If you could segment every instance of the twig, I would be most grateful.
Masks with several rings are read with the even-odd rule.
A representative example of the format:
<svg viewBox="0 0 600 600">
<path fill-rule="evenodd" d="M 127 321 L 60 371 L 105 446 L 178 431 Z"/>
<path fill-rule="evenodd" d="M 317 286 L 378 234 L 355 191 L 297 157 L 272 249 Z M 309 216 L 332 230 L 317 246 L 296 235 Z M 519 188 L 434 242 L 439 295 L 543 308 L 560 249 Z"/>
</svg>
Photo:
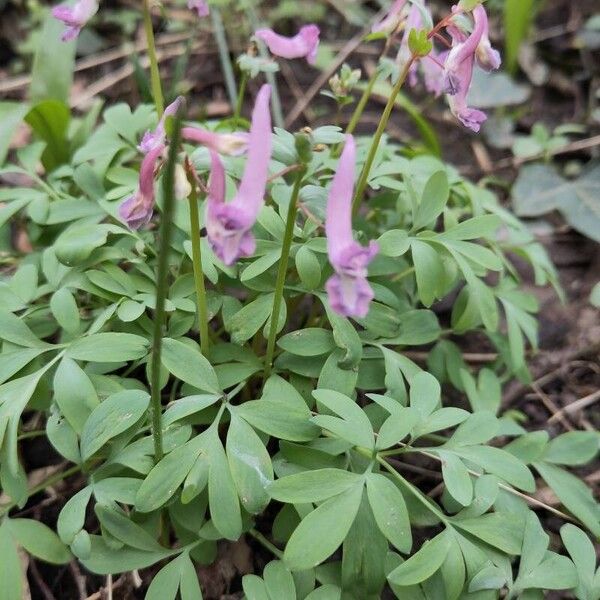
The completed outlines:
<svg viewBox="0 0 600 600">
<path fill-rule="evenodd" d="M 104 592 L 106 591 L 105 588 L 101 588 L 100 590 L 87 597 L 85 600 L 102 600 Z M 123 575 L 113 583 L 112 584 L 112 589 L 113 591 L 123 586 L 127 579 L 127 575 Z"/>
<path fill-rule="evenodd" d="M 560 419 L 563 414 L 574 414 L 584 409 L 593 404 L 600 399 L 600 389 L 572 403 L 561 409 L 550 418 L 547 422 L 552 422 Z"/>
<path fill-rule="evenodd" d="M 559 409 L 551 398 L 534 382 L 531 386 L 535 393 L 537 397 L 541 400 L 544 405 L 552 414 L 552 416 L 556 417 L 560 421 L 564 428 L 572 432 L 574 429 L 573 425 L 561 414 Z"/>
<path fill-rule="evenodd" d="M 86 580 L 82 573 L 76 560 L 72 560 L 69 564 L 69 569 L 73 577 L 76 586 L 78 591 L 80 600 L 86 600 L 87 597 Z"/>
<path fill-rule="evenodd" d="M 47 600 L 57 600 L 44 580 L 38 569 L 36 562 L 33 558 L 30 558 L 29 565 L 29 570 L 31 574 L 43 597 Z"/>
</svg>

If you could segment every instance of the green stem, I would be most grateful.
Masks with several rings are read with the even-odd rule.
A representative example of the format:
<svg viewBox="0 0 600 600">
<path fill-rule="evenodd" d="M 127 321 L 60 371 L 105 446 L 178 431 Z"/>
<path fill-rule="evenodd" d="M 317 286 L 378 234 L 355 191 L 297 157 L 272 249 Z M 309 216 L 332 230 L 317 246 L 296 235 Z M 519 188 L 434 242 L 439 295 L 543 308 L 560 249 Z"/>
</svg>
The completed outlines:
<svg viewBox="0 0 600 600">
<path fill-rule="evenodd" d="M 188 198 L 190 210 L 191 238 L 193 265 L 193 271 L 195 284 L 201 351 L 204 356 L 208 358 L 210 343 L 208 325 L 208 313 L 206 291 L 202 263 L 201 249 L 200 230 L 197 187 L 195 181 L 191 180 L 192 190 Z"/>
<path fill-rule="evenodd" d="M 240 86 L 236 103 L 233 121 L 235 126 L 237 126 L 241 113 L 247 84 L 248 80 L 248 72 L 243 70 L 242 75 L 240 82 Z"/>
<path fill-rule="evenodd" d="M 435 506 L 431 503 L 427 497 L 423 495 L 421 491 L 410 483 L 403 477 L 379 454 L 376 457 L 377 462 L 385 469 L 405 487 L 430 511 L 440 519 L 443 523 L 448 524 L 448 520 L 444 514 Z"/>
<path fill-rule="evenodd" d="M 180 139 L 181 121 L 180 115 L 176 115 L 173 126 L 166 168 L 163 180 L 163 207 L 160 224 L 158 260 L 156 286 L 156 303 L 155 308 L 151 365 L 151 412 L 155 457 L 156 463 L 163 458 L 163 440 L 161 416 L 162 409 L 161 392 L 161 358 L 163 327 L 165 319 L 165 301 L 168 291 L 169 256 L 173 226 L 173 216 L 175 205 L 175 170 Z"/>
<path fill-rule="evenodd" d="M 248 533 L 275 556 L 280 559 L 284 558 L 283 557 L 283 552 L 267 539 L 263 534 L 253 528 L 248 531 Z"/>
<path fill-rule="evenodd" d="M 217 7 L 212 4 L 210 12 L 214 31 L 214 35 L 216 40 L 223 74 L 230 103 L 233 108 L 236 104 L 237 92 L 237 87 L 234 74 L 234 71 L 230 57 L 229 50 L 221 14 Z"/>
<path fill-rule="evenodd" d="M 150 63 L 151 89 L 158 117 L 161 118 L 164 111 L 164 101 L 162 91 L 159 68 L 158 64 L 151 16 L 149 0 L 143 0 L 143 17 L 145 33 L 147 44 L 147 51 Z"/>
<path fill-rule="evenodd" d="M 274 299 L 265 359 L 264 377 L 265 381 L 270 376 L 271 372 L 280 312 L 284 289 L 289 257 L 297 211 L 297 202 L 302 180 L 307 168 L 303 166 L 297 173 L 296 178 L 289 205 L 281 256 L 279 263 L 279 267 L 275 286 Z"/>
<path fill-rule="evenodd" d="M 405 66 L 391 92 L 371 144 L 368 155 L 357 185 L 353 203 L 353 213 L 356 214 L 360 205 L 360 202 L 365 191 L 370 171 L 382 136 L 385 130 L 395 104 L 396 99 L 400 90 L 405 82 L 411 67 L 414 61 L 414 57 L 412 57 Z"/>
<path fill-rule="evenodd" d="M 373 91 L 375 85 L 379 77 L 379 71 L 376 69 L 373 73 L 357 105 L 346 129 L 346 134 L 352 134 L 354 131 L 362 115 L 368 101 Z"/>
</svg>

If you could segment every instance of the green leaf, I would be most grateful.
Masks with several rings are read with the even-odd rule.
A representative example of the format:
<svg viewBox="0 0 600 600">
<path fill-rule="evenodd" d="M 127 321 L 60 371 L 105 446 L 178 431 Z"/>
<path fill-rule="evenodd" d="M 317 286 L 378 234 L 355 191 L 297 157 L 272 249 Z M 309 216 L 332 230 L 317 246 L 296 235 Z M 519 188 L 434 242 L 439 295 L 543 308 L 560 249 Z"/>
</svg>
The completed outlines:
<svg viewBox="0 0 600 600">
<path fill-rule="evenodd" d="M 217 376 L 212 366 L 206 358 L 196 349 L 180 341 L 169 338 L 163 338 L 163 351 L 161 356 L 161 360 L 166 369 L 179 379 L 189 384 L 198 389 L 216 394 L 220 393 L 220 388 Z"/>
<path fill-rule="evenodd" d="M 23 102 L 4 101 L 0 101 L 0 167 L 4 162 L 14 134 L 26 115 L 30 108 L 28 104 Z"/>
<path fill-rule="evenodd" d="M 568 558 L 555 553 L 549 552 L 546 559 L 532 571 L 526 574 L 515 582 L 515 586 L 522 586 L 523 589 L 535 588 L 539 589 L 554 590 L 572 589 L 577 586 L 578 582 L 577 572 L 573 563 Z"/>
<path fill-rule="evenodd" d="M 261 294 L 253 301 L 247 304 L 230 319 L 227 325 L 230 332 L 232 341 L 238 344 L 242 344 L 254 336 L 270 317 L 273 303 L 273 294 Z"/>
<path fill-rule="evenodd" d="M 291 570 L 303 570 L 312 568 L 324 561 L 339 547 L 348 533 L 360 506 L 363 490 L 362 484 L 353 487 L 341 494 L 326 501 L 306 516 L 294 531 L 286 547 L 284 554 L 284 560 Z"/>
<path fill-rule="evenodd" d="M 19 518 L 9 520 L 10 531 L 18 543 L 28 552 L 37 558 L 49 563 L 56 564 L 66 564 L 72 559 L 71 555 L 67 548 L 53 531 L 46 525 L 38 521 L 30 519 Z"/>
<path fill-rule="evenodd" d="M 18 551 L 13 538 L 9 521 L 5 520 L 0 526 L 0 556 L 3 558 L 0 561 L 0 581 L 3 583 L 0 586 L 0 600 L 16 600 L 23 597 L 22 572 Z"/>
<path fill-rule="evenodd" d="M 67 287 L 63 287 L 56 291 L 52 296 L 50 300 L 50 307 L 53 315 L 61 327 L 70 333 L 75 333 L 79 330 L 80 324 L 80 317 L 78 308 L 74 297 Z"/>
<path fill-rule="evenodd" d="M 172 451 L 153 467 L 140 487 L 135 498 L 135 508 L 141 512 L 151 512 L 161 507 L 173 496 L 192 468 L 199 456 L 204 442 L 201 436 L 197 436 L 185 444 Z"/>
<path fill-rule="evenodd" d="M 500 217 L 496 215 L 488 214 L 468 219 L 450 228 L 445 230 L 437 236 L 439 239 L 460 241 L 465 240 L 470 240 L 480 238 L 493 238 L 496 231 L 502 224 Z"/>
<path fill-rule="evenodd" d="M 300 503 L 319 502 L 340 494 L 359 483 L 362 478 L 360 475 L 339 469 L 325 468 L 292 474 L 272 482 L 268 487 L 268 492 L 272 498 L 281 502 L 292 503 Z"/>
<path fill-rule="evenodd" d="M 453 522 L 455 526 L 464 530 L 494 547 L 499 549 L 508 554 L 517 556 L 521 551 L 523 535 L 523 521 L 516 515 L 512 513 L 507 513 L 495 512 L 493 513 L 488 513 L 478 517 L 465 519 L 455 520 Z"/>
<path fill-rule="evenodd" d="M 362 409 L 352 400 L 346 396 L 335 391 L 320 389 L 313 392 L 313 396 L 317 401 L 328 409 L 341 417 L 343 421 L 343 426 L 348 435 L 352 438 L 352 442 L 356 445 L 368 448 L 374 448 L 374 434 L 370 421 Z M 333 423 L 332 418 L 325 415 L 320 415 L 312 418 L 313 422 L 328 429 Z"/>
<path fill-rule="evenodd" d="M 377 450 L 383 450 L 391 447 L 395 445 L 405 437 L 412 431 L 419 419 L 418 413 L 414 410 L 410 408 L 398 407 L 393 414 L 384 421 L 378 433 L 376 444 Z"/>
<path fill-rule="evenodd" d="M 430 374 L 425 372 L 420 372 L 412 378 L 410 389 L 410 407 L 416 411 L 423 419 L 430 415 L 440 403 L 441 389 L 440 385 L 436 378 Z"/>
<path fill-rule="evenodd" d="M 463 447 L 453 449 L 456 454 L 463 458 L 473 462 L 481 467 L 489 473 L 496 475 L 512 485 L 526 492 L 534 492 L 536 488 L 533 476 L 527 467 L 519 460 L 509 453 L 499 448 L 488 446 L 474 446 L 472 447 Z"/>
<path fill-rule="evenodd" d="M 561 528 L 560 533 L 563 543 L 574 563 L 578 574 L 579 583 L 575 592 L 576 596 L 582 600 L 597 600 L 600 596 L 600 589 L 597 589 L 595 594 L 593 593 L 594 587 L 595 568 L 596 563 L 594 546 L 587 535 L 579 528 L 571 524 L 566 524 Z"/>
<path fill-rule="evenodd" d="M 89 553 L 89 558 L 80 560 L 84 566 L 93 573 L 100 574 L 115 574 L 145 568 L 179 552 L 179 548 L 171 550 L 163 550 L 159 552 L 148 552 L 125 546 L 121 548 L 117 548 L 108 545 L 102 537 L 96 536 L 90 536 L 91 546 Z"/>
<path fill-rule="evenodd" d="M 445 485 L 448 492 L 457 502 L 464 506 L 470 505 L 473 497 L 473 485 L 467 469 L 462 461 L 454 453 L 450 452 L 438 451 L 438 454 L 442 462 L 442 472 Z"/>
<path fill-rule="evenodd" d="M 95 333 L 75 340 L 67 349 L 66 355 L 72 359 L 93 362 L 101 362 L 116 363 L 136 360 L 145 357 L 147 353 L 148 341 L 143 337 L 133 334 L 108 332 L 106 333 Z"/>
<path fill-rule="evenodd" d="M 278 346 L 294 355 L 303 356 L 319 356 L 323 354 L 329 353 L 335 349 L 336 345 L 331 331 L 317 328 L 305 328 L 282 336 L 277 342 Z"/>
<path fill-rule="evenodd" d="M 259 437 L 245 421 L 232 412 L 226 443 L 226 450 L 232 476 L 236 486 L 240 500 L 244 508 L 251 514 L 257 514 L 263 511 L 269 501 L 269 494 L 265 490 L 274 477 L 270 455 Z"/>
<path fill-rule="evenodd" d="M 293 386 L 278 376 L 273 376 L 267 381 L 261 400 L 248 401 L 237 408 L 237 413 L 256 429 L 278 438 L 296 442 L 309 441 L 319 436 L 320 429 L 310 422 L 311 413 L 304 400 Z"/>
<path fill-rule="evenodd" d="M 271 600 L 268 595 L 265 583 L 261 578 L 255 575 L 245 575 L 242 579 L 242 587 L 247 600 Z"/>
<path fill-rule="evenodd" d="M 377 241 L 381 255 L 393 257 L 398 257 L 404 255 L 410 248 L 410 242 L 407 231 L 398 229 L 393 229 L 385 232 L 381 235 Z"/>
<path fill-rule="evenodd" d="M 160 552 L 163 548 L 148 532 L 139 525 L 128 518 L 121 510 L 116 507 L 112 508 L 101 504 L 96 504 L 94 509 L 97 517 L 104 529 L 114 537 L 127 545 L 141 550 L 150 551 L 156 551 Z"/>
<path fill-rule="evenodd" d="M 514 74 L 518 66 L 518 58 L 520 49 L 530 29 L 534 15 L 535 0 L 506 0 L 504 7 L 504 21 L 506 60 L 508 70 Z"/>
<path fill-rule="evenodd" d="M 76 42 L 72 41 L 65 43 L 60 39 L 65 25 L 57 19 L 48 11 L 39 37 L 32 68 L 32 80 L 29 95 L 34 102 L 51 98 L 68 103 L 72 83 L 75 55 Z"/>
<path fill-rule="evenodd" d="M 319 285 L 322 275 L 320 263 L 315 254 L 315 253 L 305 246 L 302 246 L 296 254 L 295 261 L 297 271 L 302 283 L 307 289 L 312 290 L 316 289 Z"/>
<path fill-rule="evenodd" d="M 237 540 L 242 532 L 242 523 L 240 507 L 233 478 L 230 469 L 226 454 L 218 435 L 218 431 L 215 426 L 208 434 L 206 446 L 209 456 L 210 464 L 208 486 L 209 505 L 212 521 L 218 532 L 228 540 Z"/>
<path fill-rule="evenodd" d="M 55 255 L 60 262 L 67 266 L 73 266 L 79 264 L 87 259 L 95 249 L 100 247 L 106 244 L 108 234 L 108 230 L 101 225 L 86 223 L 77 223 L 63 231 L 56 240 L 54 246 Z"/>
<path fill-rule="evenodd" d="M 85 423 L 81 437 L 81 452 L 83 460 L 87 460 L 100 449 L 110 440 L 133 426 L 145 413 L 149 405 L 150 397 L 146 392 L 135 390 L 125 390 L 111 395 L 94 409 Z"/>
<path fill-rule="evenodd" d="M 367 477 L 367 493 L 369 502 L 379 529 L 398 550 L 406 554 L 410 552 L 412 545 L 412 535 L 408 512 L 402 493 L 391 481 L 381 474 L 370 473 Z"/>
<path fill-rule="evenodd" d="M 442 212 L 448 200 L 449 194 L 449 189 L 448 178 L 445 171 L 436 171 L 429 179 L 425 185 L 420 203 L 417 209 L 413 224 L 413 229 L 418 230 L 432 223 Z"/>
<path fill-rule="evenodd" d="M 594 431 L 572 431 L 561 435 L 550 441 L 546 448 L 543 460 L 551 463 L 574 466 L 586 464 L 592 460 L 597 456 L 599 449 L 600 435 Z"/>
<path fill-rule="evenodd" d="M 265 584 L 269 597 L 273 599 L 289 599 L 291 600 L 296 598 L 296 590 L 294 580 L 291 573 L 286 567 L 282 561 L 272 561 L 266 565 L 263 574 Z"/>
<path fill-rule="evenodd" d="M 341 600 L 341 590 L 337 586 L 330 584 L 326 584 L 316 589 L 306 596 L 305 600 Z"/>
<path fill-rule="evenodd" d="M 70 498 L 62 508 L 57 521 L 57 532 L 61 540 L 66 544 L 71 544 L 78 532 L 82 530 L 85 524 L 86 510 L 93 491 L 93 486 L 87 486 Z"/>
<path fill-rule="evenodd" d="M 94 387 L 86 373 L 70 358 L 64 357 L 56 370 L 54 378 L 54 399 L 66 419 L 76 433 L 81 434 L 85 424 L 91 413 L 99 404 L 98 396 Z"/>
<path fill-rule="evenodd" d="M 68 128 L 70 120 L 70 112 L 68 107 L 62 100 L 48 99 L 37 103 L 30 110 L 25 119 L 34 131 L 47 145 L 42 155 L 42 161 L 46 169 L 50 171 L 69 160 L 69 145 L 67 140 Z"/>
<path fill-rule="evenodd" d="M 594 498 L 590 489 L 579 478 L 564 470 L 551 464 L 537 461 L 533 466 L 552 489 L 565 507 L 577 517 L 596 537 L 600 537 L 600 507 Z"/>
<path fill-rule="evenodd" d="M 175 600 L 176 598 L 180 583 L 180 570 L 177 558 L 163 566 L 154 577 L 145 595 L 145 600 Z"/>
<path fill-rule="evenodd" d="M 402 586 L 414 585 L 426 580 L 434 574 L 442 565 L 450 549 L 450 539 L 447 532 L 444 531 L 431 540 L 425 542 L 418 552 L 413 555 L 388 575 L 388 579 L 392 584 Z"/>
<path fill-rule="evenodd" d="M 443 264 L 438 253 L 430 244 L 413 239 L 411 242 L 411 251 L 415 269 L 415 273 L 419 298 L 425 307 L 430 307 L 437 298 L 441 295 L 440 286 L 445 277 Z"/>
<path fill-rule="evenodd" d="M 480 411 L 471 415 L 464 421 L 459 426 L 445 446 L 450 447 L 467 446 L 486 443 L 497 435 L 500 425 L 498 420 L 493 413 L 486 411 Z"/>
<path fill-rule="evenodd" d="M 22 319 L 3 309 L 0 309 L 0 338 L 8 341 L 16 345 L 31 348 L 38 348 L 43 349 L 50 348 L 50 346 L 38 338 L 25 323 Z"/>
</svg>

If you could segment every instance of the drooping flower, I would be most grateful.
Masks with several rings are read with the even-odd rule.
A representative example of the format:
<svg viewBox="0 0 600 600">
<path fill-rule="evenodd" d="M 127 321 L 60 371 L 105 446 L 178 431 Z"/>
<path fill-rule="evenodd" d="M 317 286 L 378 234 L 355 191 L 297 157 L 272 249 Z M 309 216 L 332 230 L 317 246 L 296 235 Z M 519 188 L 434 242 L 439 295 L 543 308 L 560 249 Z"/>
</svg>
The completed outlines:
<svg viewBox="0 0 600 600">
<path fill-rule="evenodd" d="M 402 12 L 407 0 L 395 0 L 387 14 L 382 20 L 374 24 L 370 30 L 374 33 L 381 33 L 379 32 L 391 33 L 397 29 L 402 19 Z"/>
<path fill-rule="evenodd" d="M 187 5 L 189 10 L 196 10 L 198 17 L 203 18 L 209 16 L 209 8 L 208 4 L 206 0 L 188 0 Z"/>
<path fill-rule="evenodd" d="M 378 252 L 378 246 L 376 242 L 371 241 L 368 247 L 364 247 L 354 240 L 352 233 L 352 199 L 354 188 L 356 148 L 353 136 L 347 135 L 343 152 L 340 158 L 328 197 L 326 220 L 326 229 L 328 256 L 335 273 L 326 283 L 330 306 L 337 312 L 344 316 L 363 318 L 368 314 L 369 306 L 374 294 L 367 280 L 367 267 Z"/>
<path fill-rule="evenodd" d="M 52 9 L 52 15 L 57 19 L 63 22 L 67 27 L 61 37 L 62 41 L 70 41 L 76 38 L 79 34 L 81 30 L 85 25 L 97 11 L 99 6 L 96 0 L 79 0 L 72 6 L 62 4 Z"/>
<path fill-rule="evenodd" d="M 288 59 L 301 58 L 305 58 L 310 65 L 315 64 L 319 42 L 320 30 L 318 26 L 314 24 L 310 24 L 301 27 L 298 33 L 292 37 L 287 37 L 277 34 L 271 29 L 260 29 L 255 32 L 255 37 L 263 41 L 268 47 L 271 53 L 277 56 Z"/>
<path fill-rule="evenodd" d="M 453 40 L 453 45 L 445 62 L 443 86 L 444 90 L 448 95 L 448 100 L 452 113 L 467 127 L 476 132 L 480 130 L 481 125 L 488 117 L 480 110 L 468 107 L 467 96 L 471 85 L 475 60 L 483 39 L 483 53 L 487 65 L 491 68 L 497 68 L 500 63 L 499 55 L 489 46 L 488 51 L 485 44 L 489 45 L 487 15 L 483 6 L 479 5 L 473 10 L 474 24 L 473 32 L 467 37 L 455 26 L 449 27 L 448 30 Z"/>
<path fill-rule="evenodd" d="M 145 154 L 157 146 L 164 146 L 166 138 L 165 123 L 167 117 L 176 115 L 183 101 L 183 97 L 179 96 L 166 108 L 155 130 L 153 131 L 146 131 L 138 147 L 141 152 Z"/>
<path fill-rule="evenodd" d="M 124 201 L 119 208 L 119 215 L 130 229 L 138 229 L 149 222 L 152 216 L 155 198 L 154 185 L 154 173 L 156 165 L 164 149 L 164 145 L 156 145 L 148 151 L 142 162 L 140 169 L 138 188 L 135 193 Z"/>
<path fill-rule="evenodd" d="M 438 53 L 434 48 L 430 53 L 420 61 L 420 66 L 422 73 L 425 86 L 428 91 L 438 97 L 443 93 L 443 80 L 444 64 L 448 55 L 448 51 Z"/>
<path fill-rule="evenodd" d="M 249 135 L 245 132 L 227 133 L 218 133 L 206 130 L 196 127 L 184 127 L 182 130 L 182 138 L 205 146 L 211 150 L 221 154 L 233 156 L 239 156 L 245 153 L 248 148 Z"/>
<path fill-rule="evenodd" d="M 251 230 L 263 205 L 268 175 L 268 168 L 272 145 L 269 105 L 271 90 L 270 85 L 264 84 L 258 93 L 252 117 L 252 121 L 248 141 L 248 157 L 238 191 L 234 199 L 229 202 L 225 202 L 225 172 L 219 155 L 211 148 L 211 172 L 205 222 L 209 242 L 216 255 L 227 265 L 231 265 L 240 258 L 252 255 L 257 244 Z"/>
</svg>

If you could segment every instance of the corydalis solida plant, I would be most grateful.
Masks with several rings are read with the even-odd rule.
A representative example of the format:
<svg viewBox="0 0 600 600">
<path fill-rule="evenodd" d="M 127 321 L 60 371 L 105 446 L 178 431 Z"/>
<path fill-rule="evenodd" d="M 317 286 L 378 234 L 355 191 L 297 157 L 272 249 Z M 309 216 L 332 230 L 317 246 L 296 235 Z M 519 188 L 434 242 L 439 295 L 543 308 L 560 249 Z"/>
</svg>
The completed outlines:
<svg viewBox="0 0 600 600">
<path fill-rule="evenodd" d="M 271 498 L 285 504 L 274 543 L 288 543 L 282 560 L 265 568 L 265 581 L 245 579 L 246 596 L 252 600 L 252 584 L 266 595 L 288 600 L 298 584 L 286 569 L 311 572 L 342 544 L 342 560 L 326 565 L 332 581 L 322 594 L 382 597 L 386 576 L 400 597 L 421 594 L 413 566 L 426 566 L 423 596 L 433 589 L 466 595 L 471 585 L 500 581 L 498 567 L 514 597 L 525 585 L 510 574 L 512 558 L 528 547 L 522 538 L 543 540 L 534 520 L 523 521 L 522 494 L 533 493 L 531 473 L 519 456 L 520 435 L 510 455 L 500 448 L 505 435 L 514 435 L 518 424 L 492 416 L 500 402 L 498 373 L 507 378 L 516 370 L 500 346 L 497 361 L 478 373 L 442 333 L 435 313 L 425 309 L 454 290 L 460 295 L 444 327 L 456 337 L 470 328 L 485 336 L 480 313 L 518 300 L 507 273 L 498 271 L 494 286 L 486 285 L 484 264 L 496 270 L 505 246 L 495 236 L 498 209 L 484 192 L 455 174 L 448 186 L 445 165 L 433 157 L 399 158 L 406 150 L 383 138 L 374 167 L 388 176 L 366 179 L 373 187 L 369 209 L 353 219 L 360 236 L 378 240 L 363 248 L 353 237 L 350 208 L 355 166 L 365 163 L 350 137 L 339 160 L 333 146 L 344 142 L 339 130 L 330 127 L 296 135 L 264 130 L 275 146 L 264 207 L 254 228 L 234 227 L 231 256 L 239 255 L 239 264 L 225 267 L 204 244 L 202 259 L 188 250 L 201 225 L 188 227 L 181 209 L 173 220 L 172 244 L 154 227 L 133 236 L 121 224 L 106 223 L 105 203 L 91 217 L 93 230 L 111 234 L 80 261 L 70 250 L 78 242 L 77 227 L 90 227 L 88 215 L 66 231 L 66 249 L 59 243 L 47 253 L 69 261 L 67 277 L 44 256 L 43 282 L 34 302 L 35 312 L 23 309 L 22 318 L 35 336 L 48 339 L 40 363 L 48 353 L 58 361 L 53 410 L 61 422 L 49 421 L 48 436 L 77 468 L 82 455 L 88 485 L 64 511 L 59 532 L 76 553 L 87 538 L 90 554 L 79 557 L 94 573 L 141 567 L 165 559 L 148 598 L 166 600 L 164 588 L 200 599 L 202 591 L 188 591 L 198 566 L 216 552 L 215 538 L 235 539 L 260 532 L 270 538 L 269 512 L 258 518 Z M 168 175 L 176 197 L 188 195 L 189 207 L 208 209 L 203 180 L 209 173 L 203 151 L 185 157 L 187 184 L 177 185 L 183 169 L 172 169 L 193 143 L 212 149 L 211 203 L 219 212 L 227 207 L 225 177 L 238 179 L 247 159 L 223 160 L 214 154 L 240 150 L 242 139 L 216 138 L 195 126 L 180 149 L 171 138 L 179 128 L 157 110 L 156 128 L 147 140 L 138 191 L 151 191 L 158 166 Z M 148 321 L 156 315 L 152 296 L 165 298 L 169 294 L 164 333 L 164 376 L 156 358 L 158 401 L 153 430 L 166 433 L 165 459 L 153 466 L 149 451 L 142 364 L 148 361 Z M 124 194 L 111 183 L 132 167 L 132 143 L 147 127 L 147 107 L 134 111 L 135 137 L 115 141 L 111 165 L 93 164 L 110 200 Z M 426 499 L 427 487 L 413 485 L 387 456 L 420 455 L 425 445 L 430 468 L 438 456 L 445 488 L 442 498 Z M 209 311 L 193 316 L 192 269 L 203 262 L 210 268 Z M 442 405 L 438 380 L 450 385 L 457 380 L 468 389 L 473 412 Z M 53 311 L 65 292 L 75 298 L 78 330 L 58 329 Z M 260 384 L 266 334 L 285 326 L 273 356 L 274 375 Z M 14 414 L 14 398 L 32 379 L 19 373 L 0 397 L 0 410 Z M 94 208 L 76 177 L 59 190 L 88 211 Z M 334 272 L 326 286 L 336 312 L 360 319 L 358 327 L 321 305 L 327 269 L 326 249 Z M 63 392 L 89 390 L 81 417 L 73 419 Z M 433 378 L 403 351 L 426 343 Z M 157 253 L 169 261 L 164 287 L 151 286 Z M 131 416 L 138 406 L 138 422 L 115 440 L 101 437 Z M 2 548 L 13 544 L 22 522 L 1 524 Z M 225 210 L 209 243 L 228 233 L 232 215 Z M 210 326 L 211 345 L 198 352 L 199 321 Z M 573 587 L 576 582 L 563 560 L 561 583 Z M 553 475 L 558 467 L 542 460 L 534 467 Z M 76 532 L 71 515 L 84 512 L 88 517 Z M 523 491 L 510 503 L 505 497 L 512 485 Z M 158 217 L 162 229 L 173 214 L 164 208 Z M 171 523 L 162 537 L 156 532 L 158 520 Z M 410 541 L 433 537 L 420 551 Z M 5 357 L 10 360 L 16 345 L 11 335 Z M 363 569 L 365 552 L 378 573 Z M 504 337 L 491 325 L 489 343 Z M 110 390 L 124 388 L 126 396 L 106 397 Z M 281 311 L 270 308 L 281 289 Z M 93 496 L 94 514 L 80 504 Z M 101 532 L 86 538 L 85 524 Z M 102 134 L 116 121 L 107 114 Z M 442 440 L 430 427 L 442 423 Z M 3 447 L 18 448 L 9 434 Z M 377 242 L 381 253 L 368 266 Z M 165 170 L 163 145 L 171 151 Z M 104 413 L 109 407 L 116 412 L 116 422 Z M 92 435 L 95 418 L 102 435 Z M 432 527 L 411 536 L 425 522 Z M 404 576 L 398 552 L 406 556 Z M 274 271 L 285 275 L 280 288 Z M 486 435 L 498 437 L 488 448 Z M 34 313 L 45 315 L 43 328 Z M 421 509 L 411 523 L 415 503 Z M 118 550 L 111 531 L 120 535 Z M 91 241 L 84 235 L 84 255 Z M 518 321 L 529 323 L 522 309 Z M 94 151 L 95 138 L 84 149 Z M 360 193 L 360 209 L 368 196 Z M 3 311 L 3 323 L 13 324 Z"/>
</svg>

